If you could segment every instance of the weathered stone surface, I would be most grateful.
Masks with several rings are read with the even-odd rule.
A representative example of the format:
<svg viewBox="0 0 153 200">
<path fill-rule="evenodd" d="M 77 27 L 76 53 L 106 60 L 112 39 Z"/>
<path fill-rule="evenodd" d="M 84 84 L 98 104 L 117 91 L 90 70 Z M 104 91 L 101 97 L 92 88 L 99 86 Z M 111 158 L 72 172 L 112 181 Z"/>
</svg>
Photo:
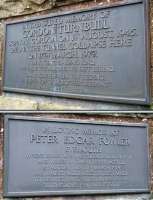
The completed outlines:
<svg viewBox="0 0 153 200">
<path fill-rule="evenodd" d="M 4 18 L 12 16 L 16 16 L 20 15 L 33 13 L 52 8 L 53 4 L 51 4 L 49 0 L 46 1 L 46 2 L 43 0 L 34 1 L 36 0 L 14 0 L 16 1 L 8 0 L 4 0 L 0 1 L 0 18 Z M 55 0 L 51 0 L 53 1 Z"/>
<path fill-rule="evenodd" d="M 1 0 L 0 3 L 0 19 L 7 18 L 13 16 L 17 16 L 21 15 L 30 14 L 42 11 L 48 10 L 52 8 L 56 5 L 57 7 L 58 5 L 60 6 L 64 4 L 70 4 L 78 2 L 84 1 L 86 0 L 68 0 L 62 1 L 64 0 L 59 1 L 53 0 Z"/>
<path fill-rule="evenodd" d="M 5 104 L 5 98 L 8 99 L 8 105 L 11 105 L 11 103 L 15 98 L 21 100 L 19 101 L 25 102 L 27 103 L 26 107 L 28 108 L 28 100 L 30 105 L 31 100 L 33 102 L 37 105 L 37 109 L 40 110 L 98 110 L 96 111 L 103 110 L 144 110 L 149 109 L 149 107 L 133 105 L 122 104 L 112 103 L 111 104 L 109 103 L 93 101 L 80 100 L 76 99 L 69 99 L 57 97 L 52 97 L 33 95 L 22 94 L 12 93 L 3 93 L 5 94 L 1 97 L 0 98 L 0 105 L 3 104 Z M 19 105 L 15 105 L 16 109 L 21 109 L 20 107 L 16 107 Z M 28 109 L 33 109 L 29 106 L 30 108 Z M 7 105 L 5 108 L 7 109 Z M 14 109 L 13 106 L 12 109 Z"/>
<path fill-rule="evenodd" d="M 29 0 L 32 2 L 39 5 L 45 2 L 47 0 Z"/>
<path fill-rule="evenodd" d="M 14 98 L 12 97 L 13 98 L 8 97 L 0 96 L 0 110 L 19 110 L 17 109 L 24 110 L 36 110 L 37 108 L 37 103 L 34 101 L 27 99 L 22 99 L 15 97 Z"/>
</svg>

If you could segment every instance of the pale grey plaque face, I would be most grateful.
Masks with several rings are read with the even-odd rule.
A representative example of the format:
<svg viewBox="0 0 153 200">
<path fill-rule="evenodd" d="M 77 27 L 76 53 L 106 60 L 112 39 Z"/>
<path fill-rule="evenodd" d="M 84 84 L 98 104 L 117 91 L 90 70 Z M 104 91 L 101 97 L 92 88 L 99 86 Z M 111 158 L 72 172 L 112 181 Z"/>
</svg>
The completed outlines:
<svg viewBox="0 0 153 200">
<path fill-rule="evenodd" d="M 5 118 L 5 168 L 4 177 L 5 181 L 4 186 L 4 196 L 29 196 L 52 195 L 60 195 L 110 193 L 133 193 L 149 192 L 149 173 L 148 158 L 149 154 L 148 150 L 147 129 L 147 125 L 141 124 L 114 124 L 110 122 L 106 123 L 75 121 L 51 121 L 43 119 L 37 119 L 33 118 L 8 116 L 10 117 Z"/>
<path fill-rule="evenodd" d="M 37 94 L 89 99 L 131 103 L 148 104 L 150 100 L 149 87 L 149 57 L 148 18 L 147 1 L 143 0 L 135 0 L 126 4 L 115 6 L 95 9 L 52 16 L 39 17 L 28 21 L 20 21 L 6 24 L 6 30 L 4 64 L 4 91 L 8 91 Z"/>
</svg>

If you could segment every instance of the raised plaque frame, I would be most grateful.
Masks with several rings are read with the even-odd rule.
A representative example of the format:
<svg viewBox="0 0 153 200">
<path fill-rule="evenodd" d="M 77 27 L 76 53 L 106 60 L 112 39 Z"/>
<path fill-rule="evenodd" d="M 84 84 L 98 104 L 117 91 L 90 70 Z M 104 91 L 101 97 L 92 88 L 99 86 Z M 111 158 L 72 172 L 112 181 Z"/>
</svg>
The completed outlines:
<svg viewBox="0 0 153 200">
<path fill-rule="evenodd" d="M 85 120 L 80 120 L 60 119 L 50 119 L 42 117 L 38 117 L 20 116 L 6 115 L 4 119 L 4 128 L 5 132 L 4 137 L 4 179 L 3 188 L 4 188 L 3 192 L 3 196 L 8 197 L 12 197 L 33 196 L 49 196 L 70 195 L 82 195 L 103 194 L 111 194 L 138 193 L 149 193 L 150 191 L 150 183 L 151 179 L 150 168 L 149 144 L 149 127 L 147 123 L 134 123 L 120 122 L 102 121 L 104 122 Z M 28 121 L 49 122 L 72 123 L 79 124 L 103 125 L 115 126 L 114 125 L 125 127 L 123 126 L 130 127 L 142 127 L 146 129 L 145 133 L 143 134 L 146 134 L 147 148 L 146 150 L 147 154 L 147 161 L 148 161 L 147 165 L 147 169 L 148 175 L 147 173 L 148 186 L 144 186 L 147 188 L 141 189 L 136 188 L 130 189 L 119 189 L 111 190 L 113 189 L 107 190 L 80 190 L 56 191 L 44 192 L 46 191 L 32 192 L 9 192 L 7 191 L 8 179 L 8 163 L 9 157 L 8 153 L 9 143 L 9 120 L 17 120 Z"/>
<path fill-rule="evenodd" d="M 5 25 L 5 31 L 3 59 L 3 91 L 8 92 L 14 92 L 19 93 L 32 94 L 48 96 L 64 97 L 68 98 L 83 99 L 88 100 L 103 101 L 108 102 L 125 103 L 132 104 L 149 105 L 151 102 L 151 86 L 150 88 L 151 83 L 150 62 L 150 35 L 149 8 L 149 1 L 147 0 L 128 0 L 125 2 L 115 3 L 112 5 L 108 5 L 100 6 L 88 9 L 82 9 L 79 11 L 73 11 L 65 12 L 58 14 L 53 14 L 42 16 L 36 17 L 32 17 L 31 19 L 12 21 L 14 22 L 6 22 Z M 145 46 L 146 52 L 145 50 L 146 56 L 145 54 L 146 61 L 146 65 L 145 72 L 146 70 L 145 83 L 145 94 L 143 98 L 123 97 L 113 96 L 109 95 L 85 95 L 81 94 L 69 93 L 56 92 L 39 90 L 18 88 L 8 87 L 5 86 L 5 53 L 6 33 L 6 28 L 9 24 L 13 24 L 25 22 L 32 21 L 39 19 L 44 19 L 49 17 L 53 17 L 80 13 L 88 11 L 98 10 L 102 9 L 109 8 L 124 6 L 134 4 L 140 4 L 140 3 L 144 4 L 144 9 L 145 25 L 144 29 L 145 29 Z"/>
</svg>

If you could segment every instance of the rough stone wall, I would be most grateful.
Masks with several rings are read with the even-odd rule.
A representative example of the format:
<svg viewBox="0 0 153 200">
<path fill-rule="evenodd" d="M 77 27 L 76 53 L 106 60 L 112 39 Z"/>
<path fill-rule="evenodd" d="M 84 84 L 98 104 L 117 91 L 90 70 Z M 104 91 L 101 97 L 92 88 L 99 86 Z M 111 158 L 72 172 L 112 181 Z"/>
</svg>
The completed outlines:
<svg viewBox="0 0 153 200">
<path fill-rule="evenodd" d="M 0 75 L 0 79 L 2 79 L 2 56 L 3 50 L 2 46 L 4 39 L 4 21 L 10 21 L 20 19 L 29 18 L 32 16 L 38 16 L 44 14 L 61 12 L 62 11 L 80 10 L 80 9 L 104 5 L 104 4 L 111 5 L 117 2 L 129 1 L 127 0 L 1 0 L 0 3 Z M 27 95 L 11 93 L 7 93 L 0 95 L 0 109 L 19 109 L 46 110 L 50 109 L 51 110 L 81 110 L 88 110 L 86 109 L 95 110 L 140 110 L 153 109 L 153 106 L 149 107 L 122 104 L 99 102 L 94 102 L 82 100 L 68 99 L 64 98 L 48 97 L 44 97 L 32 95 Z M 153 38 L 153 1 L 150 0 L 150 29 L 151 35 Z M 151 63 L 153 67 L 153 43 L 151 40 Z M 153 71 L 152 73 L 152 80 L 153 78 Z"/>
<path fill-rule="evenodd" d="M 151 167 L 152 172 L 151 175 L 151 190 L 153 193 L 153 161 L 151 158 L 153 158 L 153 114 L 151 115 L 141 115 L 137 114 L 129 115 L 116 115 L 118 114 L 110 115 L 95 115 L 89 114 L 91 115 L 79 114 L 32 114 L 33 116 L 50 118 L 54 118 L 73 119 L 97 121 L 103 121 L 124 122 L 129 122 L 133 123 L 135 122 L 139 123 L 140 122 L 144 122 L 149 123 L 151 129 L 150 130 L 150 153 Z M 153 195 L 149 194 L 137 194 L 133 195 L 127 194 L 129 195 L 106 195 L 80 196 L 72 197 L 74 196 L 66 197 L 58 197 L 34 198 L 25 198 L 28 200 L 39 200 L 37 199 L 44 200 L 42 199 L 50 200 L 48 199 L 55 200 L 105 200 L 149 200 L 153 199 Z M 3 126 L 3 120 L 1 116 L 0 121 L 0 171 L 0 189 L 1 199 L 3 199 L 2 195 L 3 189 L 2 190 L 3 176 L 2 178 L 3 172 L 3 137 L 4 133 Z M 26 199 L 24 198 L 19 198 L 22 199 Z"/>
</svg>

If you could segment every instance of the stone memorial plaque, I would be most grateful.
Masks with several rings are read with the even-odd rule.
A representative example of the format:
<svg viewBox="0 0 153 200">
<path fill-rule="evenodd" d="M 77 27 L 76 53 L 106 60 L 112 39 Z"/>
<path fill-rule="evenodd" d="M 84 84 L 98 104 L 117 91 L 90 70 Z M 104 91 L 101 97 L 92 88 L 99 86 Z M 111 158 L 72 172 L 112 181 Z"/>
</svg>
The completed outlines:
<svg viewBox="0 0 153 200">
<path fill-rule="evenodd" d="M 54 15 L 43 16 L 23 21 L 10 22 L 6 23 L 5 40 L 4 67 L 4 91 L 27 93 L 85 99 L 130 103 L 146 104 L 150 104 L 149 77 L 150 58 L 149 53 L 149 34 L 148 29 L 149 25 L 148 20 L 148 9 L 147 0 L 135 0 L 116 4 L 112 6 L 101 7 L 85 10 Z"/>
<path fill-rule="evenodd" d="M 108 193 L 134 193 L 149 192 L 149 166 L 148 159 L 149 155 L 148 148 L 148 129 L 147 125 L 141 124 L 129 124 L 123 123 L 121 124 L 109 122 L 105 123 L 84 121 L 51 120 L 34 118 L 9 116 L 5 118 L 5 132 L 4 181 L 4 196 L 16 197 L 21 196 L 61 195 L 93 194 Z"/>
</svg>

